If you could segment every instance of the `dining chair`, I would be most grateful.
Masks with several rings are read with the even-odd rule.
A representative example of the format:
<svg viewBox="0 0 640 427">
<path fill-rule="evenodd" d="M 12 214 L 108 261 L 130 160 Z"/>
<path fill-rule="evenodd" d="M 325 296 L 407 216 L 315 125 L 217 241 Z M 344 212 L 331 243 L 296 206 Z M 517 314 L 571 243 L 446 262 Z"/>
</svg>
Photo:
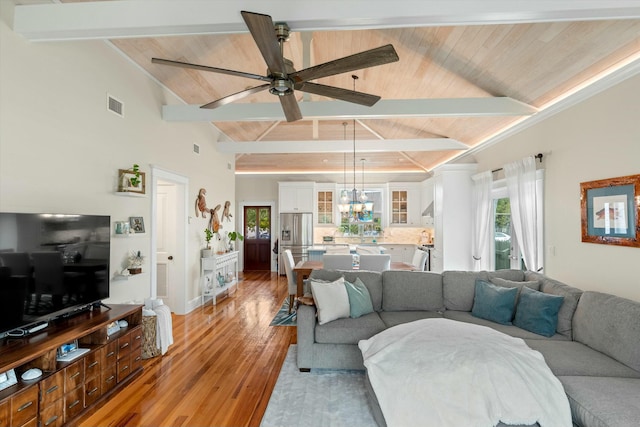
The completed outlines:
<svg viewBox="0 0 640 427">
<path fill-rule="evenodd" d="M 326 245 L 325 248 L 325 254 L 350 254 L 350 249 L 349 245 L 344 244 L 346 245 Z"/>
<path fill-rule="evenodd" d="M 359 268 L 360 270 L 375 271 L 382 272 L 380 271 L 390 270 L 391 262 L 391 254 L 361 254 L 360 257 Z"/>
<path fill-rule="evenodd" d="M 8 274 L 17 280 L 22 282 L 27 292 L 27 307 L 30 305 L 31 295 L 34 291 L 33 286 L 31 261 L 28 253 L 24 252 L 2 252 L 0 255 L 0 264 L 8 268 L 9 272 Z"/>
<path fill-rule="evenodd" d="M 356 253 L 359 254 L 379 254 L 381 253 L 380 248 L 379 246 L 375 245 L 358 245 L 356 248 Z"/>
<path fill-rule="evenodd" d="M 353 255 L 349 254 L 323 254 L 323 269 L 328 270 L 353 270 Z"/>
<path fill-rule="evenodd" d="M 412 260 L 412 264 L 416 269 L 418 271 L 425 271 L 428 254 L 427 252 L 419 249 L 415 249 L 414 254 Z"/>
<path fill-rule="evenodd" d="M 288 250 L 283 251 L 283 261 L 285 269 L 287 279 L 289 298 L 289 313 L 291 313 L 297 291 L 297 287 L 296 274 L 293 270 L 294 266 L 294 259 L 290 249 L 286 249 Z"/>
</svg>

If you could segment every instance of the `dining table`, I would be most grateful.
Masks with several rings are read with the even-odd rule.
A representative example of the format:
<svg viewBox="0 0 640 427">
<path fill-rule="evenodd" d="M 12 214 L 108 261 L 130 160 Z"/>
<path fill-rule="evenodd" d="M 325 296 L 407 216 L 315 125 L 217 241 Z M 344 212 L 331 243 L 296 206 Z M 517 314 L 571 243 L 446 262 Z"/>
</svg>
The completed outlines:
<svg viewBox="0 0 640 427">
<path fill-rule="evenodd" d="M 313 270 L 318 270 L 323 268 L 323 261 L 315 260 L 311 261 L 307 260 L 300 261 L 294 266 L 293 270 L 296 274 L 297 298 L 304 295 L 303 289 L 304 279 L 308 278 Z M 416 268 L 412 264 L 404 262 L 392 261 L 390 265 L 390 270 L 416 271 Z M 357 271 L 357 267 L 352 270 Z"/>
</svg>

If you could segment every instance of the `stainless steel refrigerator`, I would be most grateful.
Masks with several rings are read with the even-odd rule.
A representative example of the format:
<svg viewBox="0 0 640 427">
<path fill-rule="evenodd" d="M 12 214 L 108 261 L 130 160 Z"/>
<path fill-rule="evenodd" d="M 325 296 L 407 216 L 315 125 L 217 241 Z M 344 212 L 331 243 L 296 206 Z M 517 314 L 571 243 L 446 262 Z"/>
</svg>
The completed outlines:
<svg viewBox="0 0 640 427">
<path fill-rule="evenodd" d="M 302 260 L 308 260 L 308 251 L 313 244 L 313 213 L 280 213 L 280 220 L 279 251 L 279 271 L 280 275 L 286 274 L 283 259 L 283 252 L 288 249 L 291 250 L 295 264 Z"/>
</svg>

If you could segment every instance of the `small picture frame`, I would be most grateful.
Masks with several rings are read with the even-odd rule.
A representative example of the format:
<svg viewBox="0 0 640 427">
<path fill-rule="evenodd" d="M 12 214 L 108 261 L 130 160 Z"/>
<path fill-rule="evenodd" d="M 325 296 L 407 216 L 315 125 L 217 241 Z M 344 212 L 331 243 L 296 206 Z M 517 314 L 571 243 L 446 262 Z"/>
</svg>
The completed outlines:
<svg viewBox="0 0 640 427">
<path fill-rule="evenodd" d="M 58 348 L 57 353 L 58 358 L 64 357 L 65 356 L 72 352 L 78 350 L 78 340 L 74 340 L 63 345 Z"/>
<path fill-rule="evenodd" d="M 143 217 L 130 217 L 130 222 L 129 220 L 130 228 L 133 232 L 134 233 L 145 233 L 145 229 Z"/>
<path fill-rule="evenodd" d="M 126 221 L 116 221 L 114 224 L 114 233 L 117 235 L 128 235 L 130 232 L 130 223 Z"/>
<path fill-rule="evenodd" d="M 17 379 L 14 368 L 10 370 L 0 373 L 0 390 L 3 390 L 16 384 L 17 384 Z"/>
<path fill-rule="evenodd" d="M 130 192 L 134 193 L 145 194 L 146 190 L 146 178 L 144 172 L 135 171 L 131 170 L 119 169 L 118 178 L 118 192 Z"/>
<path fill-rule="evenodd" d="M 626 176 L 581 183 L 581 225 L 583 242 L 635 247 L 640 247 L 640 175 Z"/>
</svg>

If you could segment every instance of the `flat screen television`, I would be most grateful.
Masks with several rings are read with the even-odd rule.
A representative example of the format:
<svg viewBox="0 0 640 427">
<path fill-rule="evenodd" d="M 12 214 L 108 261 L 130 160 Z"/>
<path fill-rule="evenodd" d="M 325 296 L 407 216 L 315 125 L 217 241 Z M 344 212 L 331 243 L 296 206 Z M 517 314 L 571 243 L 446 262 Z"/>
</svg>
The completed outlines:
<svg viewBox="0 0 640 427">
<path fill-rule="evenodd" d="M 89 307 L 109 297 L 110 243 L 110 217 L 103 215 L 80 215 L 0 212 L 0 337 L 18 334 L 40 323 L 64 316 Z"/>
</svg>

